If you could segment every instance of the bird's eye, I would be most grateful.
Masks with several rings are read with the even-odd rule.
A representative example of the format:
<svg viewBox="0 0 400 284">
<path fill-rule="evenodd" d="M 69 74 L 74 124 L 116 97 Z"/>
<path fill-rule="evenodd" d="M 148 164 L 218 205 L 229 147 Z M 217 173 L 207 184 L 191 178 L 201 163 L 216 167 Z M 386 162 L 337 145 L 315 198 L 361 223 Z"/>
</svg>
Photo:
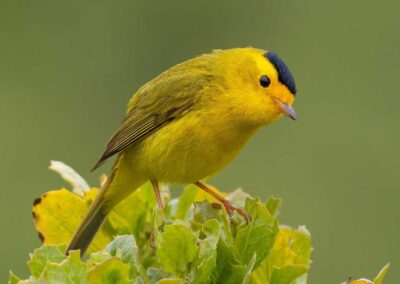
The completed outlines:
<svg viewBox="0 0 400 284">
<path fill-rule="evenodd" d="M 264 75 L 260 77 L 259 81 L 261 86 L 265 88 L 269 86 L 270 84 L 270 80 L 268 76 Z"/>
</svg>

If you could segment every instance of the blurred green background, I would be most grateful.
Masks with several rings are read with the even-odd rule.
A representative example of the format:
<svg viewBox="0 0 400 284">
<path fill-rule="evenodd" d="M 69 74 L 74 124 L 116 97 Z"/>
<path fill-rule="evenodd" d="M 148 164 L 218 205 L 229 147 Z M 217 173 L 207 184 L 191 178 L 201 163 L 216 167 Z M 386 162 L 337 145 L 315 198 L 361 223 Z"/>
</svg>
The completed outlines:
<svg viewBox="0 0 400 284">
<path fill-rule="evenodd" d="M 23 1 L 0 0 L 0 173 L 0 256 L 0 281 L 4 284 L 8 269 L 25 276 L 28 253 L 40 244 L 30 218 L 32 200 L 42 193 L 65 185 L 59 177 L 47 170 L 50 159 L 62 160 L 72 166 L 95 186 L 100 173 L 108 170 L 110 163 L 94 173 L 89 172 L 109 136 L 120 122 L 129 98 L 138 87 L 165 69 L 179 62 L 212 49 L 251 46 L 273 50 L 281 55 L 294 73 L 299 91 L 295 106 L 300 119 L 296 122 L 283 119 L 260 132 L 233 163 L 212 181 L 225 192 L 240 187 L 264 198 L 271 194 L 284 198 L 282 222 L 291 225 L 305 224 L 312 233 L 314 249 L 310 283 L 339 283 L 349 277 L 374 276 L 388 260 L 392 266 L 385 283 L 395 283 L 400 277 L 400 248 L 398 244 L 400 233 L 400 192 L 399 169 L 400 119 L 398 86 L 400 61 L 400 5 L 398 1 L 277 1 L 66 1 Z"/>
</svg>

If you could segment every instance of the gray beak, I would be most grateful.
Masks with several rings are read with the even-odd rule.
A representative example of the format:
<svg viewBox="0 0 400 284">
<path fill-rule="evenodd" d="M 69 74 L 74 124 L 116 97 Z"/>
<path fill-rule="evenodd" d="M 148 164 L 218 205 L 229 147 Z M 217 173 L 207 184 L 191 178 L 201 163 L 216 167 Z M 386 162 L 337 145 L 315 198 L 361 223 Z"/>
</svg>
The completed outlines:
<svg viewBox="0 0 400 284">
<path fill-rule="evenodd" d="M 275 100 L 283 113 L 287 116 L 294 120 L 296 120 L 297 116 L 296 112 L 294 110 L 290 105 L 283 103 L 278 100 Z"/>
</svg>

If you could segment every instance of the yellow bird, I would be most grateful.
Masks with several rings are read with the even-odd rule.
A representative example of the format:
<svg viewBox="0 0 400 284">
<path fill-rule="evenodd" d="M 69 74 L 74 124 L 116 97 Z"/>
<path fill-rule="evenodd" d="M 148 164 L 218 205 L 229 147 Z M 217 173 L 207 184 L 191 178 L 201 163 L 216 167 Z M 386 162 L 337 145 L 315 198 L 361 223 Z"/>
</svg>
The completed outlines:
<svg viewBox="0 0 400 284">
<path fill-rule="evenodd" d="M 141 87 L 131 98 L 126 115 L 120 126 L 108 142 L 105 150 L 93 169 L 95 169 L 111 156 L 118 154 L 110 176 L 93 203 L 73 237 L 68 250 L 80 249 L 83 254 L 111 209 L 147 181 L 151 179 L 160 209 L 162 205 L 158 187 L 158 183 L 181 184 L 195 184 L 221 201 L 230 214 L 234 209 L 247 218 L 247 213 L 243 210 L 235 207 L 204 184 L 200 180 L 213 176 L 231 161 L 259 128 L 272 122 L 284 114 L 295 120 L 296 115 L 292 107 L 296 90 L 294 78 L 284 62 L 273 52 L 252 48 L 237 48 L 225 50 L 216 50 L 211 53 L 201 55 L 170 68 Z"/>
</svg>

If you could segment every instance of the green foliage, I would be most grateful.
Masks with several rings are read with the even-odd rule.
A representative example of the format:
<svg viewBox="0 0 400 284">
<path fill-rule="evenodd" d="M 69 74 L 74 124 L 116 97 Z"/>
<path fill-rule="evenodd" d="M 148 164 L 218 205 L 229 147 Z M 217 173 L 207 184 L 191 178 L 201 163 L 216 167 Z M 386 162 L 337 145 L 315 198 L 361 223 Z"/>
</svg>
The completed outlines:
<svg viewBox="0 0 400 284">
<path fill-rule="evenodd" d="M 238 190 L 226 196 L 235 206 L 242 206 L 252 216 L 249 223 L 236 213 L 229 217 L 224 208 L 210 203 L 197 188 L 189 186 L 179 199 L 171 199 L 168 190 L 164 188 L 162 194 L 166 209 L 162 212 L 157 209 L 151 187 L 147 183 L 113 210 L 101 230 L 103 237 L 97 241 L 98 250 L 92 249 L 82 260 L 78 251 L 72 251 L 69 255 L 65 255 L 67 230 L 60 231 L 60 244 L 54 244 L 56 234 L 47 232 L 53 230 L 50 220 L 74 213 L 64 211 L 72 206 L 62 206 L 69 198 L 68 193 L 83 200 L 75 206 L 87 206 L 88 194 L 96 195 L 95 189 L 79 194 L 62 190 L 63 203 L 57 202 L 57 190 L 44 197 L 45 201 L 35 205 L 36 223 L 40 220 L 40 228 L 45 244 L 32 253 L 28 262 L 31 276 L 23 281 L 11 272 L 9 283 L 14 284 L 33 283 L 101 283 L 172 284 L 178 283 L 209 284 L 305 284 L 311 263 L 310 256 L 312 251 L 310 234 L 304 226 L 294 228 L 279 225 L 279 218 L 282 200 L 270 197 L 265 203 Z M 371 283 L 380 284 L 387 269 L 386 266 L 373 282 L 358 282 L 370 280 L 362 279 L 347 283 Z M 74 218 L 64 218 L 63 222 L 77 223 Z M 47 243 L 45 238 L 51 234 L 51 244 Z M 103 241 L 108 239 L 113 239 L 107 244 Z M 64 224 L 65 228 L 73 224 Z M 84 209 L 77 207 L 77 212 Z"/>
<path fill-rule="evenodd" d="M 58 246 L 43 246 L 35 250 L 31 256 L 31 260 L 27 262 L 31 272 L 34 277 L 38 278 L 48 262 L 55 263 L 59 263 L 65 259 L 65 251 L 67 247 L 66 245 L 62 245 Z"/>
<path fill-rule="evenodd" d="M 196 239 L 193 232 L 186 226 L 178 224 L 165 225 L 163 232 L 157 233 L 157 256 L 160 263 L 162 263 L 164 270 L 168 273 L 180 276 L 186 275 L 189 270 L 189 266 L 196 256 L 198 251 L 198 247 L 196 243 Z"/>
<path fill-rule="evenodd" d="M 365 278 L 360 279 L 351 281 L 351 279 L 348 280 L 342 283 L 343 284 L 382 284 L 383 279 L 387 272 L 390 264 L 388 263 L 380 270 L 378 274 L 374 279 L 374 280 L 365 279 Z"/>
</svg>

